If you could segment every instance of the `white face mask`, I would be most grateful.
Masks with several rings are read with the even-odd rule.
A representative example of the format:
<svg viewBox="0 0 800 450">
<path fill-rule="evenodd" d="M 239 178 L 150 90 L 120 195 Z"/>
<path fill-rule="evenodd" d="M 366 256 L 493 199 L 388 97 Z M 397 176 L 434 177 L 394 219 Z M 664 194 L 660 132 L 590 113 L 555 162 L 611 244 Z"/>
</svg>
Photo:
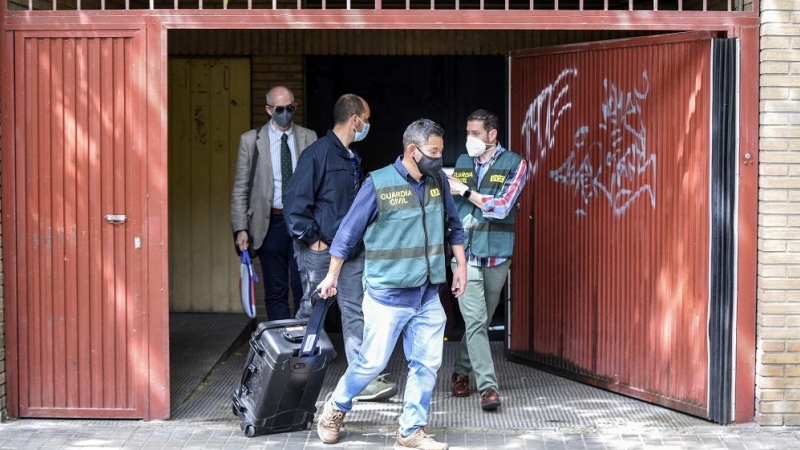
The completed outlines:
<svg viewBox="0 0 800 450">
<path fill-rule="evenodd" d="M 370 124 L 369 123 L 365 123 L 360 117 L 356 116 L 361 122 L 363 126 L 361 131 L 358 130 L 354 128 L 355 133 L 354 138 L 354 142 L 358 142 L 362 140 L 366 137 L 368 133 L 370 128 Z"/>
<path fill-rule="evenodd" d="M 481 155 L 486 152 L 487 148 L 486 144 L 480 139 L 476 137 L 472 136 L 467 136 L 466 146 L 467 152 L 470 157 L 477 157 Z"/>
</svg>

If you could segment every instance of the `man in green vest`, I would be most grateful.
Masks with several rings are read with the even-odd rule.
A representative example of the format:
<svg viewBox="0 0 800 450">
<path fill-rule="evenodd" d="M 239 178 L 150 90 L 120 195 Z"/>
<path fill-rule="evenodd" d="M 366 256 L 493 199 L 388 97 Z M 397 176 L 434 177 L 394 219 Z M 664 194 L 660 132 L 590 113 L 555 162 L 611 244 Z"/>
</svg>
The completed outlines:
<svg viewBox="0 0 800 450">
<path fill-rule="evenodd" d="M 351 410 L 354 398 L 385 368 L 401 334 L 408 366 L 406 384 L 395 449 L 445 450 L 449 445 L 434 440 L 425 431 L 432 393 L 441 364 L 446 316 L 439 298 L 439 286 L 446 281 L 445 238 L 451 245 L 456 262 L 451 289 L 455 296 L 462 295 L 466 280 L 466 261 L 463 244 L 464 235 L 453 198 L 448 189 L 441 189 L 439 182 L 446 176 L 442 170 L 443 129 L 430 119 L 419 119 L 408 126 L 403 136 L 404 153 L 393 164 L 373 172 L 365 181 L 330 245 L 330 263 L 327 275 L 318 287 L 323 298 L 336 295 L 341 267 L 362 240 L 366 251 L 364 272 L 365 290 L 362 306 L 364 321 L 363 339 L 358 356 L 350 364 L 334 390 L 327 398 L 317 424 L 318 435 L 325 444 L 337 443 L 345 414 Z M 445 226 L 452 230 L 446 235 Z"/>
<path fill-rule="evenodd" d="M 477 388 L 481 395 L 481 408 L 486 411 L 496 410 L 501 404 L 497 378 L 489 346 L 488 328 L 500 298 L 501 291 L 507 278 L 514 246 L 515 218 L 517 200 L 525 184 L 528 170 L 526 161 L 518 155 L 502 147 L 498 141 L 499 117 L 488 111 L 479 109 L 467 117 L 467 154 L 462 154 L 458 159 L 452 176 L 447 178 L 464 228 L 468 284 L 465 295 L 458 299 L 458 304 L 465 323 L 465 330 L 451 377 L 453 397 L 466 397 L 470 395 L 470 372 L 474 373 Z"/>
</svg>

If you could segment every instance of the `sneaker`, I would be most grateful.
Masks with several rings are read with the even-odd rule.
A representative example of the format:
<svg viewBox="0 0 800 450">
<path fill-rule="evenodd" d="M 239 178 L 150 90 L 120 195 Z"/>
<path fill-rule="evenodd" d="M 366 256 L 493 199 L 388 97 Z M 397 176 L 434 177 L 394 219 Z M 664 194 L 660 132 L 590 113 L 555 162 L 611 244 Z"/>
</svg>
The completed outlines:
<svg viewBox="0 0 800 450">
<path fill-rule="evenodd" d="M 318 435 L 324 444 L 332 444 L 337 442 L 338 440 L 340 430 L 343 424 L 345 413 L 337 409 L 334 405 L 330 394 L 329 394 L 324 404 L 322 413 L 318 419 L 317 428 Z"/>
<path fill-rule="evenodd" d="M 390 398 L 397 394 L 398 390 L 396 384 L 387 381 L 388 374 L 382 374 L 375 379 L 360 393 L 353 398 L 353 400 L 362 401 L 382 401 Z"/>
<path fill-rule="evenodd" d="M 449 448 L 448 444 L 439 442 L 436 441 L 425 432 L 423 428 L 417 428 L 412 434 L 407 437 L 402 437 L 398 431 L 396 434 L 396 442 L 394 446 L 394 450 L 411 449 L 434 450 L 445 450 Z"/>
</svg>

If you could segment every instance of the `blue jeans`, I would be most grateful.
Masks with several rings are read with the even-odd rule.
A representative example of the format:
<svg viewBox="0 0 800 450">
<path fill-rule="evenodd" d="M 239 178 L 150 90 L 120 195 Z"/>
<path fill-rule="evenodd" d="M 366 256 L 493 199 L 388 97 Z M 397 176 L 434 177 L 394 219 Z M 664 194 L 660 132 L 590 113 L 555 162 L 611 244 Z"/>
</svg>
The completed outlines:
<svg viewBox="0 0 800 450">
<path fill-rule="evenodd" d="M 362 311 L 362 301 L 364 294 L 364 288 L 362 282 L 365 252 L 363 250 L 344 262 L 338 278 L 337 302 L 341 312 L 342 331 L 346 358 L 349 365 L 357 356 L 362 343 L 364 327 L 364 319 Z M 327 249 L 322 251 L 311 250 L 303 242 L 295 241 L 294 248 L 303 288 L 303 295 L 301 304 L 296 313 L 296 318 L 300 319 L 309 318 L 312 311 L 310 296 L 326 275 L 330 264 L 330 255 Z"/>
<path fill-rule="evenodd" d="M 365 323 L 364 340 L 358 357 L 350 363 L 345 373 L 340 379 L 331 397 L 337 409 L 347 412 L 352 409 L 354 397 L 384 370 L 392 354 L 398 338 L 402 334 L 404 351 L 408 366 L 402 412 L 399 421 L 399 430 L 403 436 L 411 434 L 415 429 L 426 426 L 432 393 L 436 383 L 437 374 L 442 362 L 443 343 L 446 315 L 434 289 L 430 298 L 424 299 L 421 308 L 386 306 L 372 299 L 367 291 L 364 296 L 363 309 Z"/>
<path fill-rule="evenodd" d="M 291 282 L 292 295 L 296 306 L 302 296 L 302 288 L 300 276 L 293 252 L 292 239 L 289 235 L 282 215 L 272 215 L 267 233 L 261 246 L 257 251 L 262 266 L 262 278 L 265 294 L 265 305 L 268 320 L 281 320 L 291 318 L 288 296 L 289 288 Z"/>
</svg>

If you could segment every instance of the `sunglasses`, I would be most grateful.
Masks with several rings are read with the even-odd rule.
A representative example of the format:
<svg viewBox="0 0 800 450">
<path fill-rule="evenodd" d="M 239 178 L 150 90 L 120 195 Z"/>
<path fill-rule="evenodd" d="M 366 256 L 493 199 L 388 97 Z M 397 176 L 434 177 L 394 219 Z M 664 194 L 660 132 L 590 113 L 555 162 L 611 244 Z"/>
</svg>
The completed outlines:
<svg viewBox="0 0 800 450">
<path fill-rule="evenodd" d="M 276 114 L 282 114 L 285 110 L 289 112 L 290 113 L 294 113 L 296 109 L 295 105 L 282 106 L 274 107 L 276 106 L 266 105 L 271 108 L 275 111 Z"/>
</svg>

